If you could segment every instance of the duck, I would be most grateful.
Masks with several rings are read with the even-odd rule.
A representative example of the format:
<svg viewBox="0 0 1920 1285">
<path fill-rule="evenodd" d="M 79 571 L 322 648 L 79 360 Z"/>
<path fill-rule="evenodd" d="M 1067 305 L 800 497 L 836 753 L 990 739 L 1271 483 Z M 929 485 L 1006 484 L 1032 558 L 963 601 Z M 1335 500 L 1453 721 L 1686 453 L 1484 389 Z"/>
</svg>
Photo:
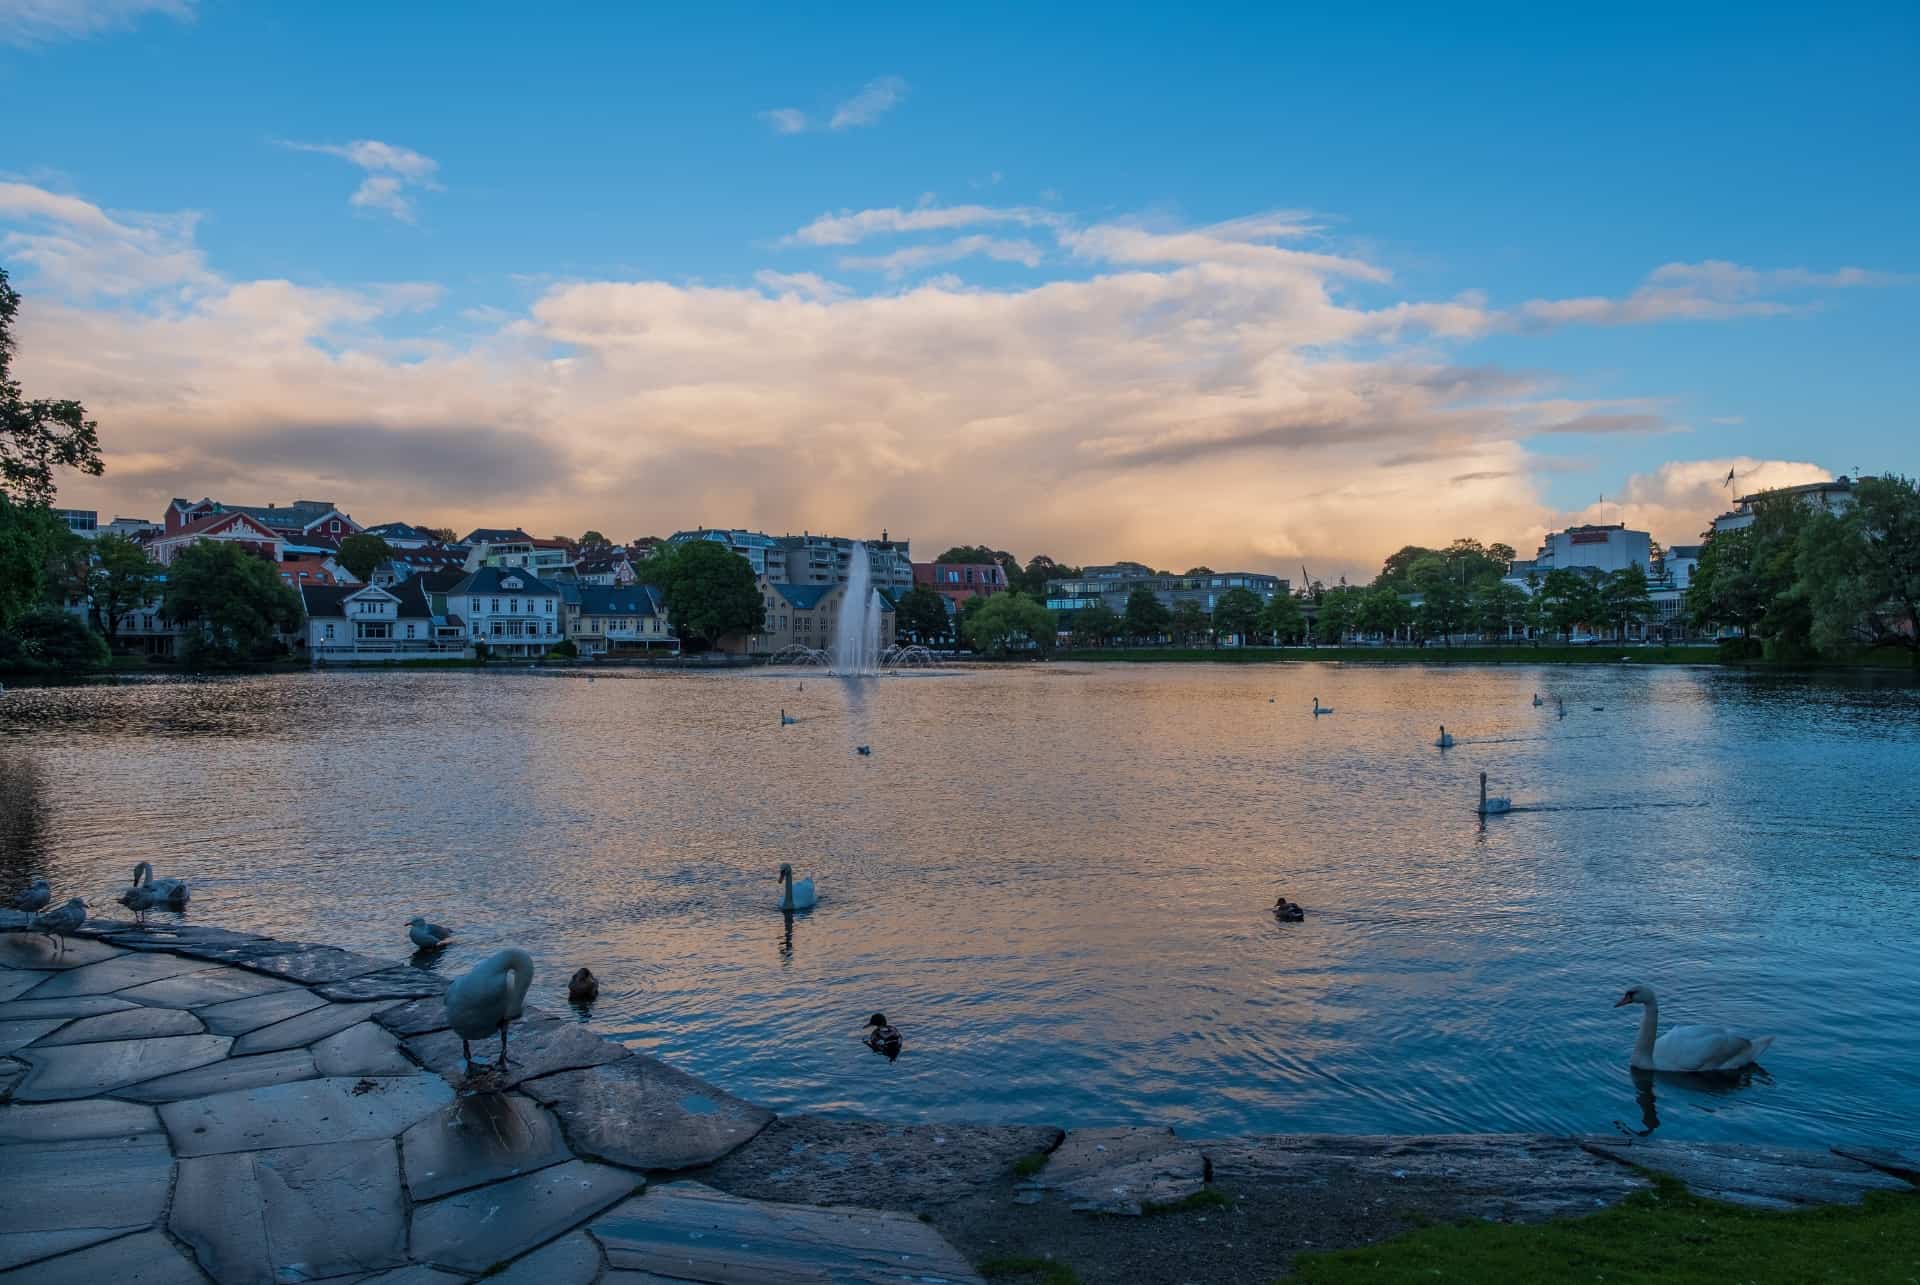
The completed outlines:
<svg viewBox="0 0 1920 1285">
<path fill-rule="evenodd" d="M 783 887 L 779 910 L 792 911 L 812 908 L 817 900 L 813 878 L 798 881 L 794 880 L 792 866 L 788 863 L 782 863 L 779 868 L 778 878 Z"/>
<path fill-rule="evenodd" d="M 861 756 L 871 756 L 872 751 L 870 745 L 861 745 L 856 747 L 857 754 Z"/>
<path fill-rule="evenodd" d="M 599 983 L 590 969 L 581 966 L 570 978 L 568 984 L 568 1000 L 575 1004 L 590 1004 L 597 999 L 599 992 Z"/>
<path fill-rule="evenodd" d="M 1541 707 L 1544 703 L 1542 698 L 1536 691 L 1532 696 L 1532 707 Z"/>
<path fill-rule="evenodd" d="M 1698 1025 L 1675 1026 L 1656 1039 L 1658 1015 L 1657 997 L 1651 986 L 1633 985 L 1614 1003 L 1614 1008 L 1636 1004 L 1643 1006 L 1643 1014 L 1630 1065 L 1637 1070 L 1689 1073 L 1720 1073 L 1737 1071 L 1749 1066 L 1774 1042 L 1775 1036 L 1747 1037 L 1720 1026 Z"/>
<path fill-rule="evenodd" d="M 887 1057 L 890 1062 L 896 1059 L 903 1049 L 903 1039 L 899 1031 L 889 1023 L 884 1014 L 876 1012 L 865 1023 L 868 1029 L 863 1041 L 873 1051 Z"/>
<path fill-rule="evenodd" d="M 1478 810 L 1481 815 L 1503 814 L 1512 811 L 1511 798 L 1504 796 L 1488 796 L 1487 791 L 1487 774 L 1483 772 L 1480 775 L 1480 800 Z"/>
<path fill-rule="evenodd" d="M 153 879 L 151 864 L 142 860 L 134 868 L 132 885 L 124 891 L 118 899 L 119 903 L 135 911 L 137 918 L 143 923 L 146 911 L 157 908 L 175 911 L 184 911 L 190 898 L 188 886 L 184 881 L 176 878 Z"/>
<path fill-rule="evenodd" d="M 1438 748 L 1445 749 L 1453 747 L 1456 739 L 1446 731 L 1444 725 L 1440 725 L 1438 738 L 1435 743 Z"/>
<path fill-rule="evenodd" d="M 427 950 L 441 948 L 455 936 L 451 930 L 439 925 L 430 923 L 420 916 L 415 916 L 408 923 L 408 938 L 418 949 Z"/>
<path fill-rule="evenodd" d="M 1297 903 L 1290 902 L 1285 896 L 1281 894 L 1277 899 L 1273 907 L 1273 913 L 1279 921 L 1292 923 L 1303 922 L 1305 917 L 1304 908 Z"/>
<path fill-rule="evenodd" d="M 1335 711 L 1333 707 L 1320 705 L 1317 695 L 1313 699 L 1312 713 L 1316 717 L 1333 714 Z"/>
<path fill-rule="evenodd" d="M 525 997 L 533 979 L 534 968 L 531 956 L 521 949 L 507 948 L 480 962 L 449 986 L 443 999 L 449 1026 L 461 1037 L 463 1056 L 469 1075 L 474 1069 L 470 1042 L 499 1033 L 500 1057 L 495 1069 L 503 1069 L 507 1062 L 508 1026 L 523 1015 Z"/>
<path fill-rule="evenodd" d="M 36 878 L 29 884 L 28 888 L 14 897 L 11 903 L 12 908 L 27 913 L 30 919 L 51 903 L 50 882 L 45 878 Z"/>
</svg>

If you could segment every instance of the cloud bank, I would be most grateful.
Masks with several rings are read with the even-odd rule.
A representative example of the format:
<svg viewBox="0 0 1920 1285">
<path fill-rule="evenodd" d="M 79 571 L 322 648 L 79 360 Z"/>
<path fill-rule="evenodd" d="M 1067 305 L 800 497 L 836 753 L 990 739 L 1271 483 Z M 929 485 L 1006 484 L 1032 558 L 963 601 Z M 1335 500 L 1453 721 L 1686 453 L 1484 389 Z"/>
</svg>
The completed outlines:
<svg viewBox="0 0 1920 1285">
<path fill-rule="evenodd" d="M 80 39 L 133 27 L 145 16 L 156 13 L 184 22 L 194 19 L 194 0 L 0 0 L 0 43 L 23 47 L 31 47 L 61 40 Z"/>
</svg>

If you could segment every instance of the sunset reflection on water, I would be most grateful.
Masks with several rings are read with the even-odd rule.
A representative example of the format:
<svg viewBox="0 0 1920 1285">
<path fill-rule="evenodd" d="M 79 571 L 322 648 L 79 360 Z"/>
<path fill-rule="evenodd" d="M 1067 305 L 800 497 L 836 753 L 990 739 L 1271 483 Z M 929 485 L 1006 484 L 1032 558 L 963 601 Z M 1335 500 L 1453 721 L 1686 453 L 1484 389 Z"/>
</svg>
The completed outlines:
<svg viewBox="0 0 1920 1285">
<path fill-rule="evenodd" d="M 768 674 L 473 672 L 298 676 L 11 691 L 0 697 L 0 877 L 8 893 L 35 872 L 107 909 L 137 859 L 193 883 L 192 919 L 407 958 L 405 920 L 418 913 L 461 934 L 437 966 L 452 973 L 506 942 L 535 953 L 535 1000 L 564 1012 L 566 976 L 584 963 L 601 978 L 593 1026 L 777 1109 L 1066 1124 L 1162 1121 L 1192 1132 L 1639 1129 L 1648 1104 L 1626 1068 L 1636 1021 L 1609 1008 L 1628 983 L 1657 987 L 1664 1022 L 1718 1022 L 1780 1036 L 1761 1077 L 1730 1090 L 1657 1083 L 1659 1135 L 1799 1141 L 1920 1142 L 1920 916 L 1920 689 L 1896 679 L 1797 680 L 1708 669 L 1052 665 L 841 683 Z M 779 863 L 819 880 L 821 906 L 788 922 L 777 910 Z M 903 1031 L 907 1051 L 892 1064 L 861 1046 L 862 1023 L 878 1010 Z M 1480 770 L 1519 810 L 1481 824 L 1473 810 Z M 1278 924 L 1268 910 L 1280 891 L 1308 907 L 1305 924 Z M 1431 744 L 1442 721 L 1461 743 L 1444 753 Z"/>
</svg>

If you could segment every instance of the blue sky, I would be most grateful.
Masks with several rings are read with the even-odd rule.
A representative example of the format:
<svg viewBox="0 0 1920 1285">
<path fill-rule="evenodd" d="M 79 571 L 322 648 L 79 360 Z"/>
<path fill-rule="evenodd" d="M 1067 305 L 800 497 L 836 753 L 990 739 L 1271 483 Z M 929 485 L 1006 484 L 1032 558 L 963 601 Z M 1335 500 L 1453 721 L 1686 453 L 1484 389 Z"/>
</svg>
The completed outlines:
<svg viewBox="0 0 1920 1285">
<path fill-rule="evenodd" d="M 33 391 L 87 396 L 116 457 L 86 502 L 148 512 L 176 490 L 256 499 L 327 485 L 366 519 L 505 519 L 637 534 L 691 522 L 909 529 L 917 546 L 979 540 L 1066 557 L 1370 565 L 1383 546 L 1468 533 L 1518 544 L 1572 516 L 1633 519 L 1676 541 L 1712 515 L 1708 475 L 1797 480 L 1811 469 L 1914 470 L 1910 359 L 1917 334 L 1920 14 L 1913 6 L 1623 8 L 1569 22 L 1523 5 L 1287 14 L 1275 8 L 982 7 L 948 13 L 729 7 L 319 6 L 93 0 L 0 0 L 0 90 L 12 104 L 0 169 L 0 258 L 28 298 L 21 363 Z M 899 211 L 856 236 L 815 220 L 858 211 Z"/>
</svg>

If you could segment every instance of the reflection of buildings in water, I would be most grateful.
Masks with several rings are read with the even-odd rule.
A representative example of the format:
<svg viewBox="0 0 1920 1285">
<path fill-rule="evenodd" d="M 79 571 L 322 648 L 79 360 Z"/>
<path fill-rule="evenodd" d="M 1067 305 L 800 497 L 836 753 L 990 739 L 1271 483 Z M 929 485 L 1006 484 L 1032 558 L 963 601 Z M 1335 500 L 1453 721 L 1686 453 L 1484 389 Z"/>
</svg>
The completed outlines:
<svg viewBox="0 0 1920 1285">
<path fill-rule="evenodd" d="M 0 756 L 0 891 L 8 895 L 27 884 L 35 875 L 44 874 L 44 857 L 48 818 L 42 777 L 37 764 L 25 756 Z"/>
</svg>

